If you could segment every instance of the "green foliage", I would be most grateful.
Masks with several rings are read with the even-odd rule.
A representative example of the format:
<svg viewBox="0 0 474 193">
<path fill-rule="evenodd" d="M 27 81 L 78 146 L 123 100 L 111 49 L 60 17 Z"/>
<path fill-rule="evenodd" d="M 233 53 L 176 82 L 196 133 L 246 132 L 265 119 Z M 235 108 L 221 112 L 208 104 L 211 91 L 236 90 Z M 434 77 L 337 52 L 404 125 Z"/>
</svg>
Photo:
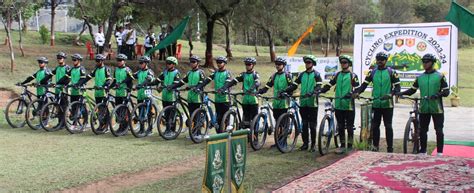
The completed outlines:
<svg viewBox="0 0 474 193">
<path fill-rule="evenodd" d="M 49 35 L 49 31 L 45 25 L 41 25 L 39 31 L 42 43 L 42 44 L 46 44 L 48 42 L 50 34 Z"/>
<path fill-rule="evenodd" d="M 452 94 L 454 98 L 460 97 L 459 96 L 459 88 L 457 86 L 453 86 L 450 88 L 451 92 L 451 96 Z"/>
<path fill-rule="evenodd" d="M 390 55 L 387 61 L 386 65 L 398 70 L 403 71 L 414 71 L 412 70 L 420 71 L 424 71 L 423 65 L 421 61 L 421 56 L 416 53 L 409 53 L 405 50 L 401 51 L 403 52 L 395 53 L 394 55 Z M 441 64 L 439 60 L 438 59 L 434 65 L 435 70 L 436 69 L 440 69 L 441 68 Z M 371 64 L 371 65 L 375 65 L 375 59 Z"/>
</svg>

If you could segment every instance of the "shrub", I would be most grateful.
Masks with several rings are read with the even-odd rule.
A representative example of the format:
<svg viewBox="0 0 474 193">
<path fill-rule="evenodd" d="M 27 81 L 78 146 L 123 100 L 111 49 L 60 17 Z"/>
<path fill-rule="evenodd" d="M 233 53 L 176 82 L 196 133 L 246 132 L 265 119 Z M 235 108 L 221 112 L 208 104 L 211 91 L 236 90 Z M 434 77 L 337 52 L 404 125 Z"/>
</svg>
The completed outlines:
<svg viewBox="0 0 474 193">
<path fill-rule="evenodd" d="M 48 41 L 50 34 L 49 36 L 49 32 L 47 28 L 45 27 L 47 26 L 41 25 L 39 31 L 41 37 L 42 43 L 42 44 L 46 44 Z"/>
</svg>

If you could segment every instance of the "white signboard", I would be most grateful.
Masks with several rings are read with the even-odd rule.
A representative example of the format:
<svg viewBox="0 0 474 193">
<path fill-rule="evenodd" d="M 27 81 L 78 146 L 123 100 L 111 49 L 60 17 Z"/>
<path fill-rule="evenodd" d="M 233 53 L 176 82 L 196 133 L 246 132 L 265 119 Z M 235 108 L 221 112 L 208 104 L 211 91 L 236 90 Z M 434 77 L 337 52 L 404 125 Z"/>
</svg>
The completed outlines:
<svg viewBox="0 0 474 193">
<path fill-rule="evenodd" d="M 402 88 L 409 88 L 417 76 L 424 72 L 421 60 L 422 56 L 428 53 L 434 54 L 438 60 L 435 64 L 435 68 L 446 76 L 449 85 L 453 86 L 457 84 L 457 38 L 458 32 L 456 27 L 448 22 L 443 22 L 439 23 L 398 24 L 367 24 L 355 25 L 354 40 L 354 65 L 353 70 L 363 81 L 370 67 L 375 65 L 375 57 L 377 53 L 383 51 L 390 54 L 386 65 L 396 70 L 399 74 Z"/>
<path fill-rule="evenodd" d="M 317 64 L 314 68 L 315 70 L 319 72 L 324 83 L 325 82 L 329 82 L 329 81 L 333 75 L 334 76 L 337 71 L 338 71 L 340 67 L 338 59 L 338 57 L 331 57 L 321 58 L 317 57 Z M 306 70 L 305 64 L 303 60 L 303 57 L 283 57 L 286 59 L 287 63 L 286 70 L 289 72 L 293 73 L 297 73 L 302 72 Z"/>
</svg>

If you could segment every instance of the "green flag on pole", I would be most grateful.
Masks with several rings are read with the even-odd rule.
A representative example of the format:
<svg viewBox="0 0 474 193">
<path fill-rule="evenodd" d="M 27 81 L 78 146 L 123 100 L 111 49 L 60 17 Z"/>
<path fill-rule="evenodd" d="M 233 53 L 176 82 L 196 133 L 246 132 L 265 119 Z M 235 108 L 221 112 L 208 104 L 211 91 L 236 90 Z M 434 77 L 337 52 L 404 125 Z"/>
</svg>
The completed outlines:
<svg viewBox="0 0 474 193">
<path fill-rule="evenodd" d="M 448 14 L 445 19 L 451 22 L 463 32 L 470 36 L 470 37 L 474 37 L 474 15 L 472 12 L 461 6 L 454 1 L 452 1 L 450 10 Z"/>
<path fill-rule="evenodd" d="M 178 40 L 182 35 L 189 21 L 190 17 L 188 16 L 187 16 L 176 26 L 172 32 L 161 41 L 160 41 L 158 45 L 153 48 L 145 53 L 146 56 L 150 56 L 149 55 L 157 50 L 165 48 L 169 45 Z"/>
</svg>

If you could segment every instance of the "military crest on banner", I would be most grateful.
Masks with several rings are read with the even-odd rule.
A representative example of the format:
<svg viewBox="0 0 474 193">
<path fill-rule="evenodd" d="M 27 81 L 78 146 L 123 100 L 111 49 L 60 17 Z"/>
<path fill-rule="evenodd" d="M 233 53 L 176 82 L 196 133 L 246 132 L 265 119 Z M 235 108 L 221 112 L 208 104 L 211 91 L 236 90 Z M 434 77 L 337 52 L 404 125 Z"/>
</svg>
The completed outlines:
<svg viewBox="0 0 474 193">
<path fill-rule="evenodd" d="M 411 47 L 415 45 L 415 38 L 407 38 L 406 41 L 406 45 L 409 47 Z"/>
<path fill-rule="evenodd" d="M 389 51 L 392 50 L 393 46 L 393 43 L 384 43 L 384 49 L 385 51 Z"/>
<path fill-rule="evenodd" d="M 404 39 L 396 39 L 396 43 L 395 41 L 396 46 L 400 47 L 404 45 Z"/>
</svg>

